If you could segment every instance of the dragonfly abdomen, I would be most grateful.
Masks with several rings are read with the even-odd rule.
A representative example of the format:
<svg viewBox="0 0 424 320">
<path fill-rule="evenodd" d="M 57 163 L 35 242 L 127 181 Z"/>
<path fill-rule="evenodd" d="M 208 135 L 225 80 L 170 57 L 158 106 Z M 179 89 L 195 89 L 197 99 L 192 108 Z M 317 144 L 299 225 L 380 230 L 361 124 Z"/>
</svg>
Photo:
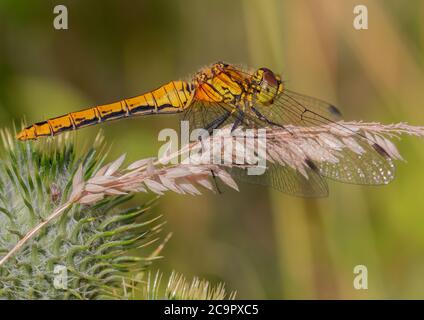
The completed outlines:
<svg viewBox="0 0 424 320">
<path fill-rule="evenodd" d="M 52 136 L 63 132 L 77 129 L 111 120 L 127 117 L 154 114 L 177 113 L 183 111 L 187 106 L 191 100 L 193 89 L 191 85 L 184 81 L 172 81 L 154 90 L 142 95 L 126 99 L 112 103 L 98 106 L 71 113 L 44 121 L 36 123 L 22 130 L 16 137 L 20 140 L 28 140 L 35 139 L 41 136 Z"/>
<path fill-rule="evenodd" d="M 193 88 L 188 82 L 182 81 L 171 81 L 157 89 L 140 96 L 123 100 L 127 105 L 131 115 L 158 113 L 174 113 L 183 111 L 191 99 L 193 92 Z"/>
</svg>

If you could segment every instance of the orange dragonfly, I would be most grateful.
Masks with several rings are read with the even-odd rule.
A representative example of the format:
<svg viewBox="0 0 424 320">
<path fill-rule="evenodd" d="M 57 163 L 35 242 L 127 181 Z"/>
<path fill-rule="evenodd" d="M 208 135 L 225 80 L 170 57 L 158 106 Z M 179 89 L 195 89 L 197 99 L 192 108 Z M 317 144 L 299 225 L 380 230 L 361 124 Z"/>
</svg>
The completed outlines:
<svg viewBox="0 0 424 320">
<path fill-rule="evenodd" d="M 288 124 L 303 126 L 334 125 L 340 130 L 350 130 L 337 123 L 341 118 L 341 113 L 335 106 L 322 100 L 294 92 L 286 88 L 280 76 L 267 68 L 261 68 L 251 73 L 235 65 L 219 62 L 199 71 L 191 81 L 172 81 L 154 90 L 138 96 L 112 103 L 93 107 L 36 123 L 22 130 L 16 137 L 20 140 L 30 140 L 45 136 L 50 136 L 115 119 L 145 115 L 182 113 L 185 119 L 190 120 L 190 129 L 203 128 L 210 132 L 227 124 L 232 124 L 232 131 L 239 126 L 254 127 L 278 126 L 283 128 Z M 318 168 L 311 163 L 307 179 L 300 173 L 283 166 L 269 164 L 266 173 L 260 176 L 248 176 L 242 171 L 230 172 L 239 179 L 258 184 L 266 184 L 286 193 L 301 196 L 324 196 L 328 194 L 328 187 L 323 177 L 331 178 L 342 182 L 371 185 L 386 183 L 394 178 L 393 162 L 382 147 L 373 142 L 362 146 L 367 149 L 367 157 L 348 155 L 337 166 L 333 165 L 331 169 Z M 390 172 L 383 180 L 375 176 L 375 172 Z M 365 174 L 357 175 L 358 170 Z"/>
</svg>

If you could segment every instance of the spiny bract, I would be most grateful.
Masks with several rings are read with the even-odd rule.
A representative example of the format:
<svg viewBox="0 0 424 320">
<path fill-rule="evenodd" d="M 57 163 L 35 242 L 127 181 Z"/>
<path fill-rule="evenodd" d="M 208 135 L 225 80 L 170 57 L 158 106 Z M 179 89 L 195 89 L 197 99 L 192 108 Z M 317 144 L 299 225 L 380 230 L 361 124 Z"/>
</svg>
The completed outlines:
<svg viewBox="0 0 424 320">
<path fill-rule="evenodd" d="M 125 281 L 132 273 L 142 271 L 155 257 L 143 251 L 130 249 L 140 248 L 153 242 L 162 225 L 157 222 L 160 217 L 148 217 L 150 204 L 122 210 L 122 204 L 128 201 L 131 196 L 120 197 L 108 197 L 92 206 L 76 205 L 52 222 L 31 240 L 12 258 L 0 267 L 0 299 L 73 299 L 125 298 Z M 93 146 L 78 156 L 73 141 L 68 137 L 34 143 L 15 142 L 9 131 L 1 131 L 3 145 L 0 163 L 0 257 L 5 255 L 25 233 L 48 216 L 52 211 L 66 201 L 72 185 L 72 178 L 79 165 L 83 164 L 85 178 L 91 177 L 101 165 L 105 154 L 101 136 L 97 137 Z M 145 257 L 140 256 L 144 252 Z"/>
</svg>

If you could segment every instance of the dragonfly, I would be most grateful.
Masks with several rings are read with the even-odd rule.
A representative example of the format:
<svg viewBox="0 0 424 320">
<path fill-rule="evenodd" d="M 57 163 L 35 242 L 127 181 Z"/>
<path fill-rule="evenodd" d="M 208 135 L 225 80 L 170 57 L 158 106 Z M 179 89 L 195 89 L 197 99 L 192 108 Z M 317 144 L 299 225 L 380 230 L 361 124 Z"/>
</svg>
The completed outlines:
<svg viewBox="0 0 424 320">
<path fill-rule="evenodd" d="M 340 110 L 331 103 L 289 90 L 280 76 L 264 66 L 252 72 L 241 67 L 223 62 L 217 62 L 199 71 L 188 81 L 182 80 L 172 81 L 156 89 L 141 95 L 111 103 L 92 107 L 36 123 L 24 129 L 17 134 L 17 139 L 24 141 L 46 136 L 52 136 L 68 131 L 117 119 L 158 114 L 183 114 L 183 118 L 188 120 L 192 129 L 202 128 L 211 133 L 216 129 L 230 124 L 232 132 L 240 126 L 249 127 L 264 127 L 277 126 L 284 129 L 287 125 L 310 126 L 326 125 L 335 127 L 339 130 L 350 130 L 339 123 L 342 118 Z M 318 166 L 311 161 L 307 161 L 307 177 L 297 171 L 286 166 L 269 163 L 264 174 L 250 177 L 243 169 L 229 169 L 230 173 L 236 178 L 242 181 L 270 186 L 287 194 L 304 197 L 322 197 L 328 195 L 328 186 L 325 178 L 331 179 L 346 183 L 365 185 L 373 185 L 386 184 L 394 178 L 393 161 L 383 147 L 372 141 L 367 141 L 360 145 L 366 151 L 362 156 L 346 150 L 338 163 Z M 365 136 L 355 133 L 360 140 L 368 140 Z"/>
</svg>

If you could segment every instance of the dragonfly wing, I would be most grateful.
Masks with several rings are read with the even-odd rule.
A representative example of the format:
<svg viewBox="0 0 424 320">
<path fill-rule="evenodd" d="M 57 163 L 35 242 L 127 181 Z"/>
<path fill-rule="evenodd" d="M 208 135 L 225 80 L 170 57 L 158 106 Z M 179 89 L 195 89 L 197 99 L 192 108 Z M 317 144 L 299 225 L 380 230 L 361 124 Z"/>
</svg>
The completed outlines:
<svg viewBox="0 0 424 320">
<path fill-rule="evenodd" d="M 334 163 L 326 162 L 315 162 L 320 174 L 327 178 L 346 183 L 365 185 L 378 185 L 387 184 L 393 180 L 395 176 L 395 166 L 392 159 L 388 156 L 382 150 L 376 149 L 366 141 L 356 139 L 356 143 L 362 148 L 363 152 L 360 154 L 346 148 L 337 156 L 338 162 Z"/>
<path fill-rule="evenodd" d="M 261 175 L 249 175 L 247 169 L 233 168 L 228 169 L 229 173 L 237 180 L 249 183 L 269 186 L 281 192 L 291 195 L 302 197 L 326 197 L 328 194 L 328 187 L 326 182 L 314 169 L 306 169 L 307 178 L 299 172 L 291 168 L 274 163 L 268 163 L 266 171 Z"/>
<path fill-rule="evenodd" d="M 268 106 L 260 105 L 255 105 L 255 108 L 264 116 L 269 120 L 283 126 L 289 124 L 303 126 L 317 126 L 336 122 L 341 120 L 341 113 L 335 106 L 325 101 L 290 91 L 286 89 L 286 90 L 275 98 L 272 104 Z"/>
<path fill-rule="evenodd" d="M 310 114 L 308 116 L 315 114 L 321 118 L 325 118 L 328 121 L 338 121 L 342 120 L 342 114 L 338 108 L 332 104 L 323 100 L 302 94 L 286 89 L 283 94 L 286 96 L 281 96 L 280 99 L 286 98 L 286 101 L 292 102 L 293 108 L 300 105 L 304 108 L 308 110 L 305 112 Z M 308 125 L 308 123 L 305 124 Z"/>
<path fill-rule="evenodd" d="M 207 130 L 213 123 L 218 124 L 220 118 L 223 122 L 217 127 L 222 127 L 226 125 L 235 121 L 235 117 L 231 113 L 233 107 L 227 104 L 223 103 L 212 103 L 199 101 L 195 101 L 183 114 L 183 120 L 189 121 L 190 127 L 190 131 L 196 129 L 202 128 Z"/>
<path fill-rule="evenodd" d="M 232 169 L 233 175 L 243 181 L 270 186 L 285 193 L 302 196 L 325 196 L 327 192 L 327 186 L 324 177 L 347 183 L 369 185 L 376 185 L 385 184 L 394 179 L 395 168 L 392 160 L 381 146 L 357 132 L 338 122 L 342 114 L 330 103 L 291 91 L 286 90 L 275 99 L 272 104 L 267 106 L 255 104 L 255 109 L 269 121 L 268 123 L 251 112 L 246 113 L 242 124 L 246 127 L 266 127 L 273 123 L 283 126 L 289 125 L 308 126 L 331 126 L 340 131 L 345 131 L 354 141 L 362 151 L 358 153 L 346 147 L 337 154 L 338 162 L 314 162 L 316 170 L 309 170 L 308 179 L 298 172 L 287 167 L 271 163 L 263 176 L 250 176 L 242 169 Z M 205 128 L 221 119 L 219 127 L 232 123 L 236 120 L 235 113 L 231 113 L 234 107 L 224 103 L 206 103 L 198 101 L 194 103 L 184 114 L 184 120 L 190 120 L 190 129 Z"/>
<path fill-rule="evenodd" d="M 347 136 L 351 137 L 350 143 L 356 144 L 356 149 L 363 150 L 360 152 L 355 152 L 346 147 L 338 154 L 338 163 L 320 162 L 315 162 L 320 174 L 325 177 L 342 182 L 347 183 L 366 185 L 375 185 L 386 184 L 394 179 L 395 171 L 395 167 L 393 161 L 387 153 L 382 147 L 359 132 L 357 132 L 339 122 L 341 114 L 334 106 L 324 101 L 287 90 L 276 98 L 270 106 L 255 105 L 255 109 L 272 122 L 283 126 L 288 124 L 300 126 L 329 126 L 330 131 L 332 126 L 337 131 L 346 132 Z M 344 141 L 346 146 L 348 141 Z"/>
<path fill-rule="evenodd" d="M 228 169 L 229 173 L 236 179 L 244 182 L 262 185 L 269 186 L 279 191 L 292 195 L 307 197 L 324 197 L 328 195 L 328 188 L 326 182 L 319 174 L 316 167 L 315 170 L 306 168 L 307 178 L 299 172 L 291 168 L 274 163 L 268 163 L 266 171 L 261 175 L 248 175 L 247 170 L 233 167 Z M 189 121 L 190 125 L 190 129 L 205 128 L 211 123 L 231 112 L 233 107 L 229 105 L 221 103 L 213 103 L 195 102 L 184 114 L 183 119 Z M 261 125 L 261 122 L 255 117 L 251 117 L 246 114 L 242 124 L 246 127 Z M 237 119 L 232 113 L 222 124 L 222 126 L 232 123 Z"/>
</svg>

